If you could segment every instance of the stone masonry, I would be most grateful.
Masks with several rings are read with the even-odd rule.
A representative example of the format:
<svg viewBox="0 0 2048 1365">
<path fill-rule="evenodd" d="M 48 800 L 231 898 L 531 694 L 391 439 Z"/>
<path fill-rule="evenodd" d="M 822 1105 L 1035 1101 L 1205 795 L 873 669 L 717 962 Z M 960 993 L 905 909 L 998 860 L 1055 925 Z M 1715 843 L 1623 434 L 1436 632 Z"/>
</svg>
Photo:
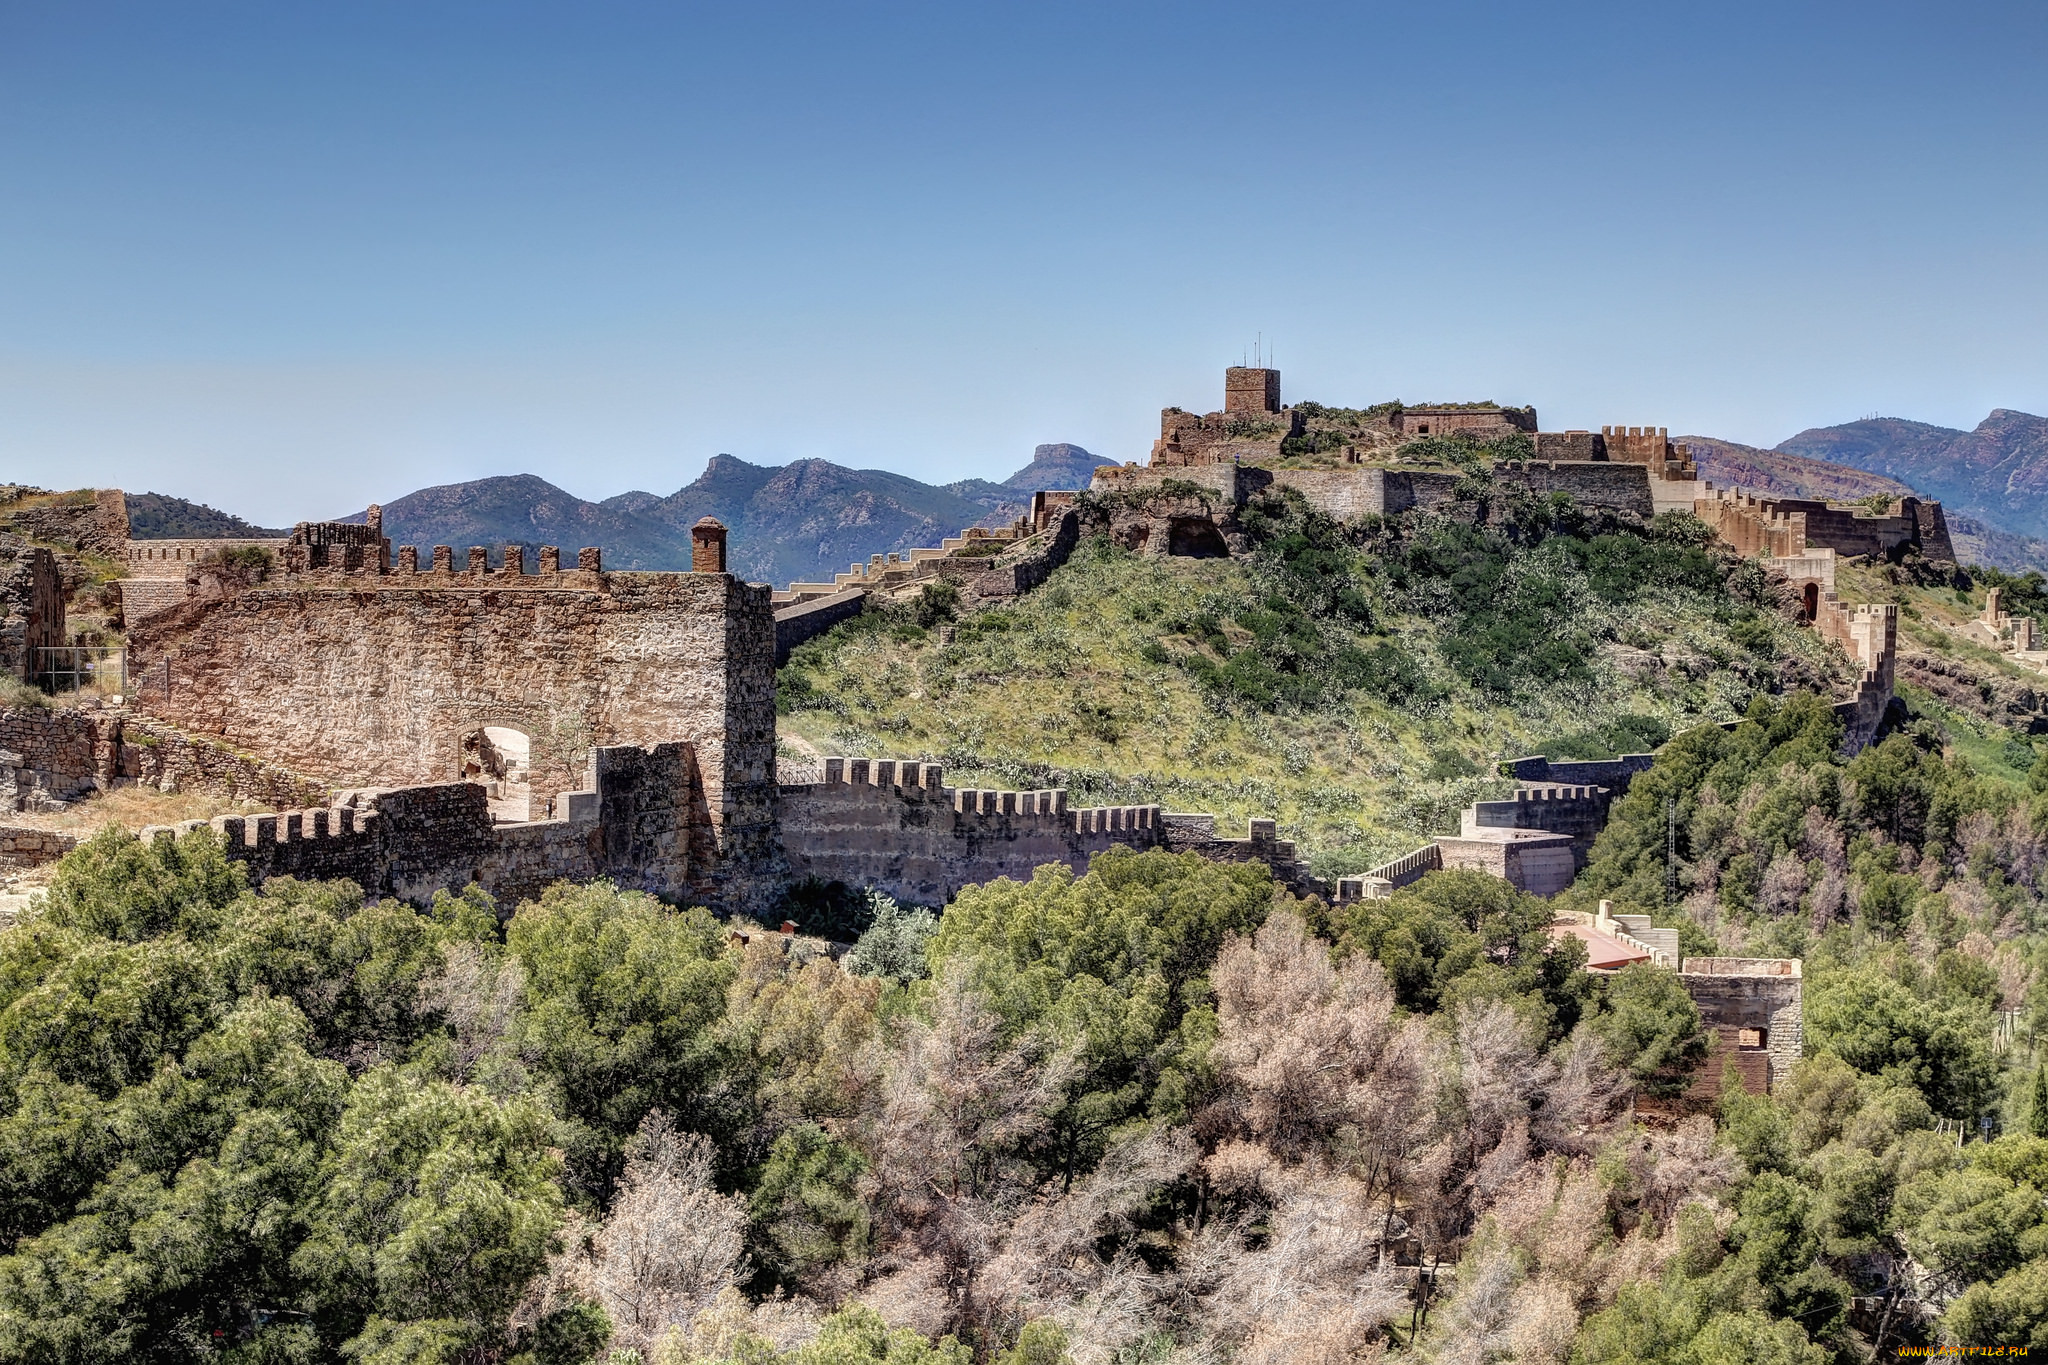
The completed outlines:
<svg viewBox="0 0 2048 1365">
<path fill-rule="evenodd" d="M 1217 839 L 1214 816 L 1170 814 L 1155 806 L 1069 807 L 1065 790 L 1013 791 L 946 787 L 940 766 L 916 761 L 833 757 L 823 760 L 821 781 L 781 786 L 781 830 L 791 875 L 854 887 L 876 887 L 902 902 L 937 906 L 947 903 L 962 887 L 1005 877 L 1028 881 L 1037 867 L 1056 863 L 1084 873 L 1091 856 L 1117 845 L 1197 852 L 1219 861 L 1264 861 L 1282 881 L 1304 894 L 1323 890 L 1296 860 L 1293 843 L 1278 839 L 1273 820 L 1252 820 L 1247 840 Z"/>
<path fill-rule="evenodd" d="M 0 537 L 0 672 L 25 681 L 33 676 L 39 657 L 37 650 L 64 646 L 66 641 L 65 600 L 55 556 L 46 548 L 29 545 L 11 536 Z"/>
<path fill-rule="evenodd" d="M 1710 1052 L 1688 1096 L 1695 1101 L 1710 1101 L 1720 1093 L 1725 1069 L 1731 1063 L 1747 1090 L 1758 1094 L 1782 1084 L 1801 1056 L 1803 1044 L 1803 986 L 1801 962 L 1792 959 L 1687 958 L 1680 969 L 1680 978 L 1701 1013 L 1702 1023 L 1710 1036 Z"/>
<path fill-rule="evenodd" d="M 284 572 L 266 582 L 194 599 L 137 624 L 130 634 L 132 701 L 146 714 L 339 786 L 391 786 L 451 780 L 463 775 L 463 741 L 486 726 L 515 731 L 528 740 L 531 785 L 541 791 L 571 788 L 598 746 L 683 742 L 700 768 L 705 816 L 718 852 L 720 892 L 743 902 L 763 894 L 776 865 L 773 680 L 775 637 L 768 590 L 719 573 L 604 573 L 594 550 L 565 570 L 552 546 L 541 548 L 539 573 L 528 572 L 519 547 L 509 547 L 495 570 L 479 546 L 458 569 L 450 547 L 435 547 L 427 565 L 407 546 L 392 561 L 374 527 L 313 525 L 296 530 Z"/>
</svg>

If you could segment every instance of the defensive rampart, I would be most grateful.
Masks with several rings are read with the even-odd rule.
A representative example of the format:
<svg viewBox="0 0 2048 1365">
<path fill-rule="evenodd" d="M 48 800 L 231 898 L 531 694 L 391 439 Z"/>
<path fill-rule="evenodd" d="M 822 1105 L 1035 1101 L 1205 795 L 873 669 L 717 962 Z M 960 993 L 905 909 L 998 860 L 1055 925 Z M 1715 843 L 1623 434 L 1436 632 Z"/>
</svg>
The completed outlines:
<svg viewBox="0 0 2048 1365">
<path fill-rule="evenodd" d="M 1929 560 L 1954 561 L 1954 552 L 1941 505 L 1910 497 L 1891 502 L 1884 514 L 1815 500 L 1757 496 L 1704 483 L 1694 506 L 1695 515 L 1712 527 L 1722 541 L 1742 555 L 1787 560 L 1823 550 L 1842 556 L 1894 556 L 1910 548 Z"/>
<path fill-rule="evenodd" d="M 877 887 L 901 901 L 943 906 L 963 887 L 1005 877 L 1027 881 L 1036 867 L 1057 863 L 1085 873 L 1090 856 L 1116 846 L 1194 851 L 1221 861 L 1264 861 L 1286 882 L 1310 890 L 1291 843 L 1279 840 L 1271 820 L 1253 820 L 1247 840 L 1217 839 L 1214 816 L 1169 814 L 1157 806 L 1069 807 L 1065 790 L 1013 791 L 948 787 L 938 765 L 894 759 L 825 758 L 821 782 L 785 785 L 780 790 L 783 849 L 792 876 L 853 887 Z"/>
<path fill-rule="evenodd" d="M 732 902 L 767 893 L 775 855 L 773 671 L 776 639 L 767 590 L 721 572 L 605 574 L 595 551 L 584 551 L 570 570 L 545 546 L 539 573 L 528 573 L 519 547 L 509 547 L 495 570 L 480 547 L 457 570 L 450 547 L 435 547 L 428 567 L 406 546 L 388 568 L 375 547 L 345 540 L 307 550 L 330 561 L 216 598 L 199 598 L 136 625 L 130 636 L 130 688 L 139 710 L 340 787 L 416 785 L 465 777 L 482 733 L 518 743 L 521 785 L 541 792 L 576 784 L 593 747 L 684 741 L 701 767 L 702 788 Z"/>
<path fill-rule="evenodd" d="M 483 786 L 464 782 L 340 792 L 330 805 L 251 816 L 231 816 L 143 830 L 145 839 L 209 826 L 256 883 L 276 877 L 353 880 L 368 893 L 425 905 L 437 891 L 477 884 L 509 907 L 555 881 L 604 878 L 677 901 L 711 896 L 718 869 L 693 756 L 685 743 L 650 746 L 607 746 L 591 754 L 585 788 L 557 795 L 550 818 L 510 825 L 493 823 Z"/>
<path fill-rule="evenodd" d="M 1236 508 L 1270 487 L 1294 489 L 1312 506 L 1338 519 L 1430 509 L 1454 501 L 1466 477 L 1453 471 L 1359 466 L 1328 469 L 1269 468 L 1228 463 L 1193 467 L 1150 465 L 1103 466 L 1094 473 L 1093 491 L 1137 495 L 1184 484 L 1211 490 L 1221 502 Z M 1648 517 L 1657 510 L 1652 478 L 1645 466 L 1599 462 L 1502 461 L 1493 465 L 1492 476 L 1496 485 L 1521 487 L 1541 497 L 1563 492 L 1581 506 L 1609 508 Z"/>
</svg>

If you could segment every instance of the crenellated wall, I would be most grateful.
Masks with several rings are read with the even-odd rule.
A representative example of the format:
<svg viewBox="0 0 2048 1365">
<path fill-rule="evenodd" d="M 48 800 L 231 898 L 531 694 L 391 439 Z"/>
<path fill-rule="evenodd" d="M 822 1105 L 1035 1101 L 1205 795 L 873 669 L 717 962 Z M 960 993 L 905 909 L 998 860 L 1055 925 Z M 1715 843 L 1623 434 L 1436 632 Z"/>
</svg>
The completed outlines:
<svg viewBox="0 0 2048 1365">
<path fill-rule="evenodd" d="M 674 900 L 702 900 L 712 893 L 717 863 L 693 755 L 686 744 L 607 746 L 592 753 L 585 789 L 558 794 L 551 818 L 510 825 L 493 823 L 484 787 L 464 782 L 338 792 L 330 805 L 249 816 L 231 816 L 143 830 L 145 839 L 209 826 L 257 884 L 274 877 L 352 880 L 367 892 L 425 905 L 437 891 L 478 884 L 508 909 L 558 880 L 604 878 Z"/>
<path fill-rule="evenodd" d="M 1954 554 L 1941 505 L 1909 497 L 1892 502 L 1884 514 L 1815 500 L 1757 496 L 1704 483 L 1694 504 L 1694 514 L 1713 528 L 1723 542 L 1743 555 L 1790 559 L 1824 549 L 1841 556 L 1891 556 L 1911 546 L 1929 560 L 1953 561 Z"/>
<path fill-rule="evenodd" d="M 1085 873 L 1089 858 L 1114 846 L 1192 850 L 1223 861 L 1266 861 L 1284 881 L 1307 883 L 1289 842 L 1278 840 L 1271 820 L 1254 820 L 1247 840 L 1216 839 L 1214 816 L 1168 814 L 1156 806 L 1069 807 L 1065 790 L 1015 791 L 948 787 L 939 766 L 915 761 L 834 757 L 823 760 L 823 781 L 780 788 L 783 850 L 791 875 L 854 887 L 877 887 L 908 904 L 943 905 L 963 887 L 1005 877 L 1027 881 L 1038 866 L 1057 863 Z"/>
<path fill-rule="evenodd" d="M 1460 834 L 1465 838 L 1484 837 L 1483 831 L 1498 829 L 1536 830 L 1569 836 L 1575 869 L 1584 867 L 1595 838 L 1606 825 L 1614 793 L 1609 788 L 1587 785 L 1545 783 L 1520 785 L 1508 800 L 1476 801 L 1462 813 Z"/>
<path fill-rule="evenodd" d="M 527 738 L 527 778 L 535 791 L 567 789 L 581 780 L 590 751 L 604 745 L 686 742 L 696 757 L 720 862 L 721 898 L 736 905 L 773 895 L 776 873 L 773 676 L 776 641 L 768 590 L 721 573 L 604 573 L 595 550 L 583 552 L 572 570 L 544 547 L 540 573 L 528 573 L 516 546 L 494 570 L 480 547 L 459 570 L 449 547 L 437 547 L 428 566 L 407 546 L 387 568 L 362 535 L 328 545 L 328 564 L 190 602 L 139 623 L 130 633 L 131 702 L 147 714 L 340 787 L 420 785 L 465 777 L 465 740 L 486 726 L 513 730 Z M 309 560 L 320 537 L 296 535 Z"/>
</svg>

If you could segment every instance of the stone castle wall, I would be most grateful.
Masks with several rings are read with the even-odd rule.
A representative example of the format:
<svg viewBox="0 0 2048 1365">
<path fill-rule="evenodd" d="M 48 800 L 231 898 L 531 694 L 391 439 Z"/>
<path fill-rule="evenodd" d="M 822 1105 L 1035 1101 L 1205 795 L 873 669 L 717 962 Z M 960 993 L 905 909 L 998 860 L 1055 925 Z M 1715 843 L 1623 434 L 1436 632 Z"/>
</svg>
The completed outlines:
<svg viewBox="0 0 2048 1365">
<path fill-rule="evenodd" d="M 1272 821 L 1255 821 L 1246 840 L 1217 840 L 1214 816 L 1168 814 L 1156 806 L 1069 808 L 1065 790 L 1019 792 L 947 787 L 940 767 L 915 761 L 825 758 L 822 781 L 781 787 L 782 846 L 791 875 L 854 887 L 877 887 L 904 903 L 945 905 L 961 888 L 1005 877 L 1024 881 L 1040 866 L 1059 863 L 1083 874 L 1091 857 L 1116 845 L 1196 851 L 1221 861 L 1266 861 L 1282 879 L 1305 887 L 1307 876 L 1295 861 L 1293 844 L 1277 839 Z"/>
<path fill-rule="evenodd" d="M 361 570 L 295 573 L 216 600 L 196 600 L 138 624 L 131 633 L 130 681 L 136 705 L 150 715 L 340 786 L 426 784 L 463 776 L 463 738 L 484 726 L 504 726 L 530 737 L 530 783 L 536 792 L 571 788 L 596 746 L 685 741 L 701 767 L 704 796 L 727 874 L 756 880 L 770 872 L 775 854 L 773 667 L 776 643 L 768 590 L 717 573 L 608 574 L 592 569 L 525 575 L 516 556 L 501 570 L 455 571 L 447 548 L 436 547 L 437 568 L 420 571 L 405 550 L 390 573 L 366 555 Z"/>
<path fill-rule="evenodd" d="M 60 647 L 66 643 L 65 596 L 55 556 L 46 548 L 21 545 L 17 540 L 0 547 L 0 672 L 26 681 L 33 676 L 41 649 Z"/>
<path fill-rule="evenodd" d="M 125 785 L 146 785 L 169 791 L 198 792 L 281 807 L 323 803 L 330 788 L 276 765 L 150 721 L 122 708 L 32 708 L 0 708 L 0 812 L 47 808 Z"/>
<path fill-rule="evenodd" d="M 1363 467 L 1328 469 L 1273 469 L 1226 463 L 1206 466 L 1104 466 L 1095 472 L 1092 491 L 1134 494 L 1157 489 L 1170 482 L 1193 484 L 1210 490 L 1234 509 L 1270 487 L 1294 489 L 1317 509 L 1341 519 L 1430 509 L 1453 501 L 1464 476 L 1456 472 Z M 1539 496 L 1563 492 L 1583 506 L 1612 508 L 1646 517 L 1654 514 L 1653 482 L 1646 466 L 1600 462 L 1513 461 L 1496 463 L 1492 473 L 1497 484 L 1520 486 Z"/>
<path fill-rule="evenodd" d="M 426 904 L 436 892 L 477 884 L 507 906 L 535 895 L 556 880 L 603 878 L 673 900 L 706 899 L 716 880 L 717 863 L 694 755 L 686 744 L 672 743 L 647 747 L 607 746 L 592 753 L 586 774 L 587 788 L 558 795 L 553 818 L 511 825 L 493 824 L 482 785 L 462 782 L 340 792 L 331 804 L 253 816 L 230 816 L 143 831 L 146 838 L 209 826 L 257 884 L 274 877 L 352 880 L 370 894 Z"/>
<path fill-rule="evenodd" d="M 1571 463 L 1533 460 L 1499 463 L 1494 470 L 1497 483 L 1518 485 L 1537 495 L 1564 494 L 1581 506 L 1614 508 L 1648 518 L 1657 512 L 1649 468 L 1639 464 L 1604 462 Z"/>
<path fill-rule="evenodd" d="M 1597 785 L 1547 784 L 1519 786 L 1510 799 L 1474 802 L 1461 816 L 1461 833 L 1467 837 L 1485 829 L 1526 829 L 1569 836 L 1576 867 L 1584 867 L 1596 836 L 1605 828 L 1614 791 Z"/>
<path fill-rule="evenodd" d="M 1953 562 L 1954 552 L 1941 505 L 1910 497 L 1897 500 L 1881 515 L 1815 500 L 1755 496 L 1738 490 L 1720 489 L 1704 484 L 1694 504 L 1694 514 L 1709 525 L 1725 543 L 1742 555 L 1792 559 L 1823 549 L 1841 556 L 1892 556 L 1908 548 L 1917 548 L 1925 558 Z"/>
<path fill-rule="evenodd" d="M 1712 1039 L 1712 1050 L 1690 1093 L 1694 1099 L 1709 1099 L 1719 1093 L 1726 1060 L 1732 1056 L 1747 1088 L 1760 1094 L 1764 1087 L 1753 1083 L 1752 1073 L 1759 1073 L 1771 1089 L 1783 1084 L 1801 1055 L 1803 1044 L 1803 980 L 1798 959 L 1687 958 L 1682 965 L 1679 978 L 1700 1012 L 1702 1023 Z M 1743 1030 L 1761 1035 L 1754 1046 L 1744 1046 Z"/>
</svg>

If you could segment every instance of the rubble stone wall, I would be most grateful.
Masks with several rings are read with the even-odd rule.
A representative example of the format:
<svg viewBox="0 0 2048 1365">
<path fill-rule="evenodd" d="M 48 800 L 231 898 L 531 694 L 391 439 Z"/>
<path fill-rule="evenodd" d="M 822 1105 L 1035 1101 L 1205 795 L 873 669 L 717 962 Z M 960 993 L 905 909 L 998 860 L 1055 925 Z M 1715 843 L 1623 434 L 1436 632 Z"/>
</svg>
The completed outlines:
<svg viewBox="0 0 2048 1365">
<path fill-rule="evenodd" d="M 55 501 L 28 507 L 0 506 L 0 530 L 44 543 L 118 559 L 124 556 L 129 526 L 124 493 L 113 488 L 58 495 Z"/>
<path fill-rule="evenodd" d="M 65 596 L 55 556 L 47 548 L 27 546 L 15 541 L 0 548 L 0 672 L 26 680 L 33 676 L 38 649 L 60 647 L 66 643 Z"/>
<path fill-rule="evenodd" d="M 1025 882 L 1040 865 L 1059 864 L 1085 874 L 1090 857 L 1115 846 L 1193 851 L 1218 861 L 1262 861 L 1292 885 L 1309 889 L 1290 842 L 1278 840 L 1272 820 L 1254 820 L 1244 840 L 1217 839 L 1213 815 L 1168 814 L 1156 806 L 1069 807 L 1065 790 L 1007 791 L 948 787 L 938 764 L 834 757 L 825 759 L 822 782 L 785 786 L 780 790 L 783 850 L 792 877 L 881 889 L 902 902 L 936 906 L 948 903 L 961 888 L 1006 877 Z"/>
<path fill-rule="evenodd" d="M 1735 1049 L 1741 1030 L 1762 1030 L 1762 1046 L 1755 1054 L 1766 1058 L 1770 1085 L 1782 1084 L 1800 1057 L 1803 1044 L 1803 981 L 1797 960 L 1687 958 L 1681 966 L 1680 979 L 1700 1012 L 1703 1026 L 1715 1034 L 1722 1048 Z M 1701 1074 L 1701 1084 L 1718 1085 L 1721 1066 L 1712 1058 Z"/>
<path fill-rule="evenodd" d="M 554 818 L 510 825 L 493 824 L 484 787 L 468 781 L 339 793 L 332 804 L 251 816 L 230 816 L 143 831 L 146 838 L 209 826 L 257 884 L 274 877 L 352 880 L 370 894 L 426 905 L 436 892 L 477 884 L 509 908 L 559 880 L 585 881 L 600 877 L 674 901 L 716 901 L 711 842 L 694 755 L 687 744 L 672 743 L 648 747 L 608 746 L 594 751 L 588 768 L 589 789 L 560 794 Z"/>
</svg>

